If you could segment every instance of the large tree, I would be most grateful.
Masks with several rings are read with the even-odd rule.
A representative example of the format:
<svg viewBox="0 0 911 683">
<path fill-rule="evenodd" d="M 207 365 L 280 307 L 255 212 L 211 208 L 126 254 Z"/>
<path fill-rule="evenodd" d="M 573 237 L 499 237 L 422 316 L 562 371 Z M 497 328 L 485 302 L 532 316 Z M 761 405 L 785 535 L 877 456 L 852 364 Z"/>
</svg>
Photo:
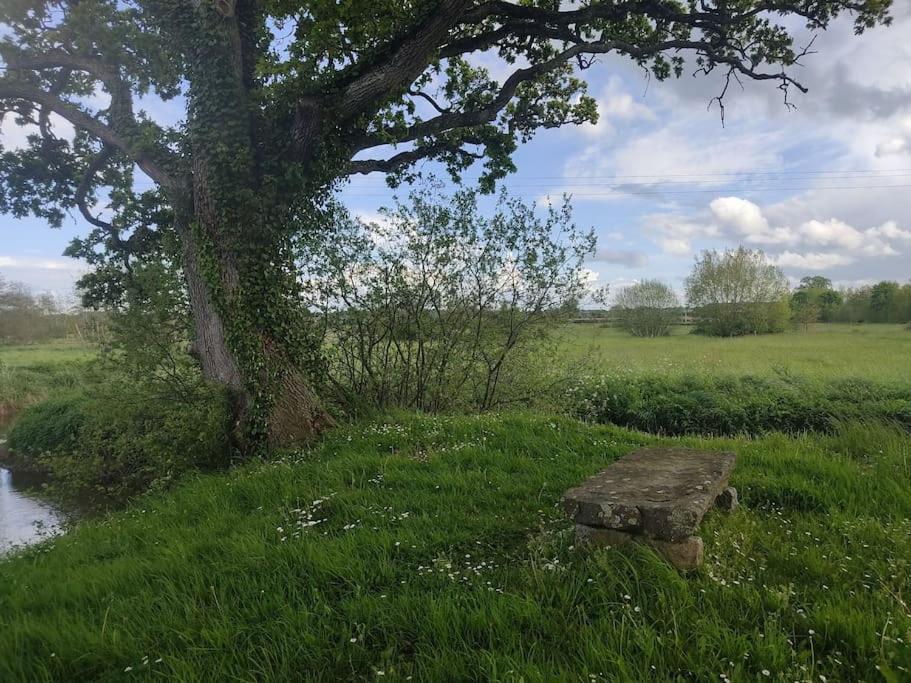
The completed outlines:
<svg viewBox="0 0 911 683">
<path fill-rule="evenodd" d="M 297 235 L 319 233 L 322 199 L 349 175 L 381 172 L 401 181 L 416 161 L 436 158 L 455 174 L 482 160 L 484 189 L 513 169 L 510 154 L 537 129 L 597 119 L 596 108 L 578 75 L 607 53 L 628 57 L 660 79 L 689 72 L 723 72 L 727 79 L 769 81 L 785 91 L 804 88 L 790 73 L 808 48 L 796 47 L 787 27 L 799 20 L 812 29 L 825 29 L 838 14 L 852 13 L 857 32 L 887 21 L 891 0 L 551 0 L 199 0 L 6 0 L 0 7 L 0 108 L 36 131 L 27 147 L 3 153 L 0 209 L 19 215 L 31 213 L 58 224 L 66 211 L 78 209 L 94 229 L 75 251 L 103 263 L 108 273 L 123 270 L 155 244 L 175 245 L 195 323 L 196 348 L 205 376 L 232 388 L 247 437 L 280 445 L 308 437 L 331 421 L 312 390 L 292 242 Z M 186 119 L 176 128 L 155 121 L 143 95 L 186 102 Z M 513 71 L 499 83 L 472 58 L 484 52 Z M 100 192 L 107 192 L 114 216 L 92 213 Z M 61 118 L 77 131 L 71 139 L 58 135 Z M 151 180 L 154 189 L 142 191 L 141 174 Z"/>
</svg>

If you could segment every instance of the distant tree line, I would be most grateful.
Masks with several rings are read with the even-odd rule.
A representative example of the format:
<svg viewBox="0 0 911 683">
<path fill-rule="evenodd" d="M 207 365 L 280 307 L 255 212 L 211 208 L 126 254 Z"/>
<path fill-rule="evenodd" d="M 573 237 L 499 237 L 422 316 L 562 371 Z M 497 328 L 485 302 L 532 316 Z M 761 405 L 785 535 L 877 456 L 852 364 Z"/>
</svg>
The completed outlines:
<svg viewBox="0 0 911 683">
<path fill-rule="evenodd" d="M 782 332 L 791 324 L 806 327 L 815 322 L 838 322 L 905 323 L 911 321 L 911 283 L 902 284 L 889 280 L 857 288 L 836 289 L 830 279 L 820 275 L 804 277 L 792 292 L 782 270 L 772 263 L 761 250 L 740 249 L 722 251 L 704 251 L 697 257 L 692 271 L 685 281 L 687 308 L 683 307 L 671 287 L 657 280 L 647 280 L 624 288 L 616 296 L 611 313 L 620 325 L 636 336 L 663 336 L 686 315 L 692 316 L 695 332 L 716 336 L 733 336 Z"/>
<path fill-rule="evenodd" d="M 28 343 L 48 341 L 70 337 L 96 338 L 104 324 L 104 315 L 99 313 L 88 311 L 75 306 L 67 306 L 51 293 L 35 293 L 23 283 L 7 280 L 0 274 L 0 343 Z"/>
</svg>

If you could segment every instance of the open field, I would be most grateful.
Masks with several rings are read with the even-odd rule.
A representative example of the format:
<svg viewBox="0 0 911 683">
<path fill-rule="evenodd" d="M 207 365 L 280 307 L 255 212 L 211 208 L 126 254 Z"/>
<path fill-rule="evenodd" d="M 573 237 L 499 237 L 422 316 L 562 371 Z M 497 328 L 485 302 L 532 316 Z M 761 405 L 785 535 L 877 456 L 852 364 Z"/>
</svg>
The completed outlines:
<svg viewBox="0 0 911 683">
<path fill-rule="evenodd" d="M 23 345 L 0 345 L 0 416 L 17 412 L 26 406 L 79 385 L 83 382 L 86 362 L 97 355 L 97 351 L 92 347 L 81 343 L 60 341 L 47 343 Z"/>
<path fill-rule="evenodd" d="M 880 324 L 873 325 L 819 324 L 811 326 L 808 332 L 801 330 L 780 334 L 731 338 L 715 338 L 690 334 L 691 327 L 676 327 L 670 337 L 647 339 L 632 337 L 620 329 L 592 324 L 567 325 L 561 333 L 561 345 L 569 361 L 591 357 L 594 369 L 655 374 L 743 374 L 766 375 L 783 372 L 821 378 L 862 377 L 870 380 L 911 382 L 911 331 L 904 326 Z M 75 340 L 27 345 L 0 345 L 0 363 L 10 368 L 88 360 L 98 352 L 92 347 Z"/>
<path fill-rule="evenodd" d="M 581 359 L 590 354 L 595 369 L 666 375 L 693 374 L 769 375 L 781 372 L 824 379 L 856 377 L 885 382 L 911 382 L 911 331 L 900 325 L 880 325 L 816 324 L 806 332 L 802 329 L 785 333 L 734 338 L 716 338 L 690 334 L 690 327 L 676 327 L 671 337 L 649 339 L 635 338 L 617 328 L 602 327 L 596 324 L 575 324 L 564 329 L 563 342 L 569 359 Z"/>
<path fill-rule="evenodd" d="M 96 357 L 97 352 L 92 346 L 77 340 L 59 340 L 51 342 L 19 345 L 0 345 L 0 365 L 14 368 L 48 364 L 54 364 L 83 361 Z"/>
<path fill-rule="evenodd" d="M 313 451 L 190 481 L 170 497 L 150 498 L 0 565 L 0 680 L 119 680 L 126 673 L 143 679 L 272 680 L 668 680 L 907 681 L 911 670 L 911 543 L 911 438 L 887 428 L 847 427 L 834 436 L 726 440 L 684 439 L 685 444 L 740 452 L 733 480 L 745 505 L 733 514 L 711 513 L 702 525 L 708 557 L 704 569 L 684 578 L 642 547 L 590 551 L 577 548 L 557 502 L 565 489 L 651 437 L 611 427 L 590 427 L 565 419 L 511 414 L 478 418 L 431 418 L 400 415 L 389 421 L 343 427 Z"/>
</svg>

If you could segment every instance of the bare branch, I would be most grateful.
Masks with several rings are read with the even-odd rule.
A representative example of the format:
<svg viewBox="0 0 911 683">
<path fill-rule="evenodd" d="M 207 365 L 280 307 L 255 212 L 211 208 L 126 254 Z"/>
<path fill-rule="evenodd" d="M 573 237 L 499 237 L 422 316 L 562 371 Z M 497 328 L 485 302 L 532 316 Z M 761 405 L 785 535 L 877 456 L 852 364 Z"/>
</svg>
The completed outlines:
<svg viewBox="0 0 911 683">
<path fill-rule="evenodd" d="M 90 162 L 76 190 L 76 203 L 81 213 L 87 222 L 94 226 L 104 230 L 113 236 L 115 231 L 111 224 L 93 215 L 87 205 L 87 195 L 97 173 L 102 170 L 115 153 L 115 149 L 109 145 L 105 144 L 100 151 Z"/>
<path fill-rule="evenodd" d="M 390 173 L 421 160 L 447 153 L 457 154 L 474 159 L 483 159 L 483 154 L 473 153 L 457 145 L 440 141 L 432 144 L 401 152 L 387 159 L 372 159 L 351 161 L 349 168 L 349 175 L 360 174 L 368 174 L 374 172 Z"/>
<path fill-rule="evenodd" d="M 409 89 L 407 94 L 412 97 L 420 97 L 426 101 L 438 112 L 442 114 L 449 113 L 451 112 L 451 108 L 447 107 L 443 107 L 436 102 L 430 95 L 424 92 L 411 89 Z"/>
</svg>

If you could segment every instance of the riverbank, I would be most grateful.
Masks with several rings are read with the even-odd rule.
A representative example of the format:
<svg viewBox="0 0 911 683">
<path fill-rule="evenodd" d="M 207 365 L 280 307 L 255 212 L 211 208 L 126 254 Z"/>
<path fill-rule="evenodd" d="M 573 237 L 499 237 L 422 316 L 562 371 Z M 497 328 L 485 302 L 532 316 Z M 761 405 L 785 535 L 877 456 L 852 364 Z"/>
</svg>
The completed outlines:
<svg viewBox="0 0 911 683">
<path fill-rule="evenodd" d="M 899 681 L 911 671 L 910 616 L 903 598 L 911 589 L 911 493 L 911 439 L 894 428 L 845 425 L 837 434 L 728 439 L 680 439 L 663 441 L 740 453 L 733 479 L 745 503 L 734 515 L 710 515 L 704 522 L 707 564 L 696 574 L 680 576 L 643 547 L 590 551 L 577 548 L 558 502 L 564 490 L 638 445 L 661 441 L 645 434 L 546 416 L 513 415 L 437 419 L 410 415 L 338 429 L 317 448 L 218 475 L 195 476 L 172 494 L 142 498 L 122 513 L 80 525 L 73 532 L 0 565 L 0 598 L 7 626 L 0 631 L 0 680 L 85 680 L 143 674 L 182 680 L 206 678 L 442 680 L 670 680 L 681 677 L 698 680 L 875 680 L 886 674 Z"/>
<path fill-rule="evenodd" d="M 11 413 L 0 419 L 0 559 L 10 552 L 42 541 L 63 532 L 67 522 L 67 514 L 43 495 L 43 487 L 47 482 L 46 475 L 35 468 L 33 464 L 21 458 L 14 457 L 6 446 L 5 434 L 12 421 Z"/>
</svg>

